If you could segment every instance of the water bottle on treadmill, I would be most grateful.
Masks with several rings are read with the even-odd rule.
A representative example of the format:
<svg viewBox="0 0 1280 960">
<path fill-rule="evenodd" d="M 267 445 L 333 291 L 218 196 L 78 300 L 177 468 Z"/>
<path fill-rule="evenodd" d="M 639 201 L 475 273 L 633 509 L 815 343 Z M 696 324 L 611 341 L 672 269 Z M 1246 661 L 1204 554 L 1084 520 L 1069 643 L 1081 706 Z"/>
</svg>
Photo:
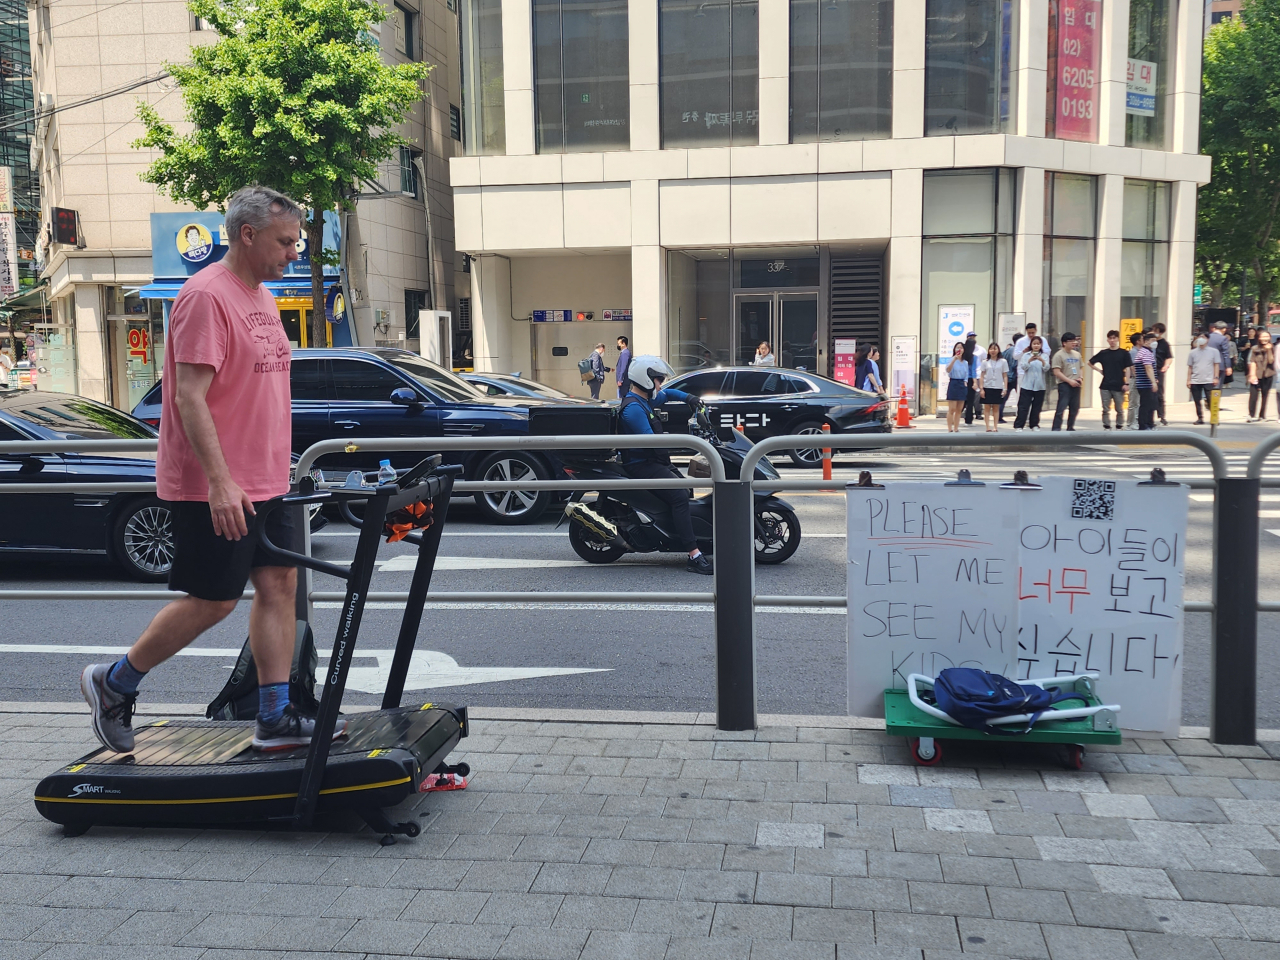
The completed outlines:
<svg viewBox="0 0 1280 960">
<path fill-rule="evenodd" d="M 389 460 L 384 459 L 380 461 L 380 465 L 377 476 L 378 484 L 394 483 L 397 479 L 397 473 L 394 467 L 392 467 Z"/>
</svg>

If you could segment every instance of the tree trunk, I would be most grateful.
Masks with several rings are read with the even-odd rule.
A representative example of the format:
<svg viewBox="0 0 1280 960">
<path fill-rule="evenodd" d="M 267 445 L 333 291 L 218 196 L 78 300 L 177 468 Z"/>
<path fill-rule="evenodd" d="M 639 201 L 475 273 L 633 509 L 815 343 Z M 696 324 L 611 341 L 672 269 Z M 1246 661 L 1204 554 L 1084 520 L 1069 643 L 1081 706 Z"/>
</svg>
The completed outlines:
<svg viewBox="0 0 1280 960">
<path fill-rule="evenodd" d="M 312 294 L 312 314 L 309 339 L 309 347 L 327 347 L 324 282 L 322 257 L 323 251 L 323 210 L 315 209 L 306 224 L 306 229 L 310 262 Z"/>
</svg>

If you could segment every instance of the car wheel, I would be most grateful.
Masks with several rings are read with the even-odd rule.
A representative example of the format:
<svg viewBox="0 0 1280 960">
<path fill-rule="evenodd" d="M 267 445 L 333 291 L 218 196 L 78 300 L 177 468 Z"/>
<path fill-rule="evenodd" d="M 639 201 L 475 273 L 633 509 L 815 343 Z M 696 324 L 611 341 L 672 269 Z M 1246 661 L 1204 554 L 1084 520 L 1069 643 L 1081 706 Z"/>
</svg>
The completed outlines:
<svg viewBox="0 0 1280 960">
<path fill-rule="evenodd" d="M 496 523 L 513 525 L 533 522 L 545 511 L 551 500 L 551 491 L 521 490 L 478 492 L 473 498 L 483 514 Z M 548 471 L 541 461 L 523 453 L 497 453 L 485 458 L 476 471 L 474 479 L 491 482 L 550 479 Z"/>
<path fill-rule="evenodd" d="M 816 467 L 821 465 L 822 459 L 821 448 L 800 448 L 792 449 L 787 452 L 794 465 L 798 467 Z M 794 429 L 789 432 L 793 435 L 810 436 L 823 434 L 822 423 L 817 421 L 807 421 L 800 424 Z"/>
<path fill-rule="evenodd" d="M 143 498 L 127 504 L 117 517 L 113 529 L 112 555 L 132 578 L 146 582 L 166 582 L 172 565 L 174 550 L 172 515 L 168 507 L 160 500 L 153 498 Z"/>
<path fill-rule="evenodd" d="M 768 564 L 780 564 L 790 558 L 797 551 L 801 538 L 801 527 L 797 516 L 793 511 L 780 507 L 765 507 L 756 511 L 755 548 L 755 559 L 757 563 Z"/>
</svg>

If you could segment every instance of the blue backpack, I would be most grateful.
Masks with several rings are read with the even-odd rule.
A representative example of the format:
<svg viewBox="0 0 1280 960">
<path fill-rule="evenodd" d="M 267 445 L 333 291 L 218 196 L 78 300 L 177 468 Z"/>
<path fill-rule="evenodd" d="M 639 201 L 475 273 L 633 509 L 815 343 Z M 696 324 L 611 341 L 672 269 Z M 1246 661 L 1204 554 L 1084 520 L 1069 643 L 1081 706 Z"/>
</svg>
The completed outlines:
<svg viewBox="0 0 1280 960">
<path fill-rule="evenodd" d="M 942 670 L 934 685 L 936 706 L 964 726 L 990 733 L 1010 735 L 1029 733 L 1041 714 L 1060 701 L 1078 699 L 1087 703 L 1083 695 L 1029 685 L 1021 685 L 1005 677 L 974 668 L 950 668 Z M 1020 714 L 1029 714 L 1031 718 L 1023 730 L 1011 729 L 1006 725 L 993 727 L 987 724 L 990 720 Z"/>
</svg>

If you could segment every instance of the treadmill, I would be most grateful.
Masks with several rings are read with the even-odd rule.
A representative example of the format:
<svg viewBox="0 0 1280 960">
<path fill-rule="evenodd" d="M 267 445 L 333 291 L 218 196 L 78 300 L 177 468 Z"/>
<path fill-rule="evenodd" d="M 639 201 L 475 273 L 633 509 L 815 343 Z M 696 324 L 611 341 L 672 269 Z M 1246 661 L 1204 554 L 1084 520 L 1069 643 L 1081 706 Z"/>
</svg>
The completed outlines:
<svg viewBox="0 0 1280 960">
<path fill-rule="evenodd" d="M 395 481 L 371 487 L 354 485 L 318 490 L 310 476 L 300 479 L 297 490 L 266 502 L 257 527 L 260 545 L 275 558 L 344 579 L 346 594 L 316 716 L 316 733 L 308 747 L 264 753 L 252 750 L 253 721 L 159 720 L 136 729 L 135 752 L 123 756 L 101 747 L 44 778 L 35 789 L 35 805 L 41 816 L 63 826 L 65 835 L 79 836 L 96 824 L 127 826 L 157 825 L 176 826 L 276 822 L 293 829 L 309 829 L 316 814 L 355 811 L 388 845 L 398 833 L 414 838 L 421 831 L 417 821 L 393 823 L 383 811 L 445 778 L 451 782 L 470 773 L 466 764 L 448 765 L 444 760 L 467 733 L 466 707 L 433 702 L 401 707 L 402 695 L 447 514 L 457 466 L 442 466 L 440 455 L 426 458 Z M 332 740 L 382 534 L 391 514 L 402 536 L 406 525 L 426 528 L 403 538 L 418 545 L 417 561 L 380 710 L 350 714 L 344 737 Z M 267 540 L 265 519 L 272 511 L 332 502 L 361 529 L 353 561 L 348 568 L 284 549 Z M 363 501 L 362 519 L 354 516 L 350 507 Z"/>
</svg>

